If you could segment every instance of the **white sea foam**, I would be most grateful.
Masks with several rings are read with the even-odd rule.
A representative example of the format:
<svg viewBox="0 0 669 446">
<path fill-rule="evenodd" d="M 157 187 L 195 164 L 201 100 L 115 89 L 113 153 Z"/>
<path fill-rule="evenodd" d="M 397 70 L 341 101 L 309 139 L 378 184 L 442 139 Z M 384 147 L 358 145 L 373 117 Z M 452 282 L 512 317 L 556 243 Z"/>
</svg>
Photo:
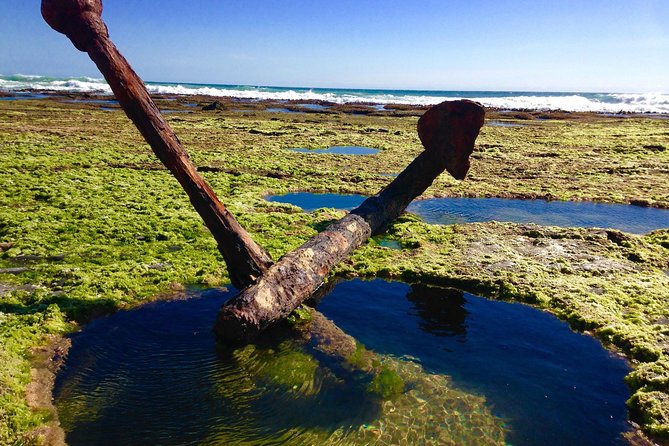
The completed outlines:
<svg viewBox="0 0 669 446">
<path fill-rule="evenodd" d="M 0 90 L 8 91 L 29 90 L 44 90 L 60 92 L 69 92 L 88 93 L 111 94 L 111 90 L 108 84 L 102 79 L 98 79 L 89 77 L 69 78 L 61 79 L 32 75 L 27 75 L 19 74 L 11 76 L 0 76 Z"/>
<path fill-rule="evenodd" d="M 395 91 L 391 90 L 380 91 L 358 90 L 267 88 L 261 87 L 150 83 L 146 86 L 151 93 L 170 95 L 203 95 L 215 97 L 230 97 L 251 100 L 265 100 L 286 101 L 290 100 L 313 101 L 326 101 L 336 103 L 367 102 L 377 104 L 388 104 L 431 105 L 447 100 L 467 98 L 481 103 L 485 106 L 503 109 L 583 111 L 609 113 L 669 113 L 669 93 L 645 93 L 641 94 L 621 93 L 600 94 L 582 93 L 561 94 L 549 93 L 480 93 L 426 92 Z M 14 75 L 12 76 L 0 76 L 0 91 L 35 90 L 105 94 L 112 94 L 110 87 L 103 79 L 84 77 L 60 79 L 31 75 Z"/>
</svg>

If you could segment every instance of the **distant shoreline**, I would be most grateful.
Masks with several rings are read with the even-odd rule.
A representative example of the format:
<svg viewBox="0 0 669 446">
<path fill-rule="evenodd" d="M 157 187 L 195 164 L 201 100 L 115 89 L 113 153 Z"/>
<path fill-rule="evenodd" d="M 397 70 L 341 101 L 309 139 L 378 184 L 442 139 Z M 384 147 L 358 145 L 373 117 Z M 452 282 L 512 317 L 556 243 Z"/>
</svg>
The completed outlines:
<svg viewBox="0 0 669 446">
<path fill-rule="evenodd" d="M 368 101 L 338 103 L 329 101 L 314 99 L 275 100 L 269 99 L 254 99 L 205 95 L 173 94 L 154 94 L 150 94 L 163 113 L 174 113 L 200 110 L 208 106 L 214 109 L 241 112 L 265 111 L 279 113 L 343 113 L 357 115 L 388 116 L 421 116 L 431 105 L 392 103 L 380 104 Z M 490 118 L 508 118 L 528 120 L 556 119 L 568 117 L 589 116 L 609 118 L 644 117 L 658 119 L 669 119 L 669 113 L 653 112 L 618 112 L 574 111 L 559 109 L 505 108 L 486 106 L 486 111 L 494 113 Z M 47 99 L 62 102 L 73 102 L 95 106 L 110 112 L 120 107 L 111 94 L 59 91 L 39 89 L 25 89 L 14 91 L 0 91 L 0 102 L 16 100 L 38 100 Z"/>
<path fill-rule="evenodd" d="M 522 111 L 551 111 L 626 114 L 669 114 L 669 93 L 603 93 L 557 92 L 487 91 L 385 90 L 377 89 L 342 89 L 206 84 L 159 82 L 146 82 L 147 89 L 153 96 L 178 98 L 191 97 L 208 98 L 212 100 L 258 102 L 327 104 L 334 105 L 357 104 L 371 105 L 379 107 L 388 105 L 409 106 L 419 108 L 436 104 L 446 100 L 469 99 L 481 103 L 488 109 Z M 105 80 L 85 77 L 75 78 L 57 78 L 20 75 L 0 76 L 0 96 L 30 94 L 111 96 L 111 91 Z"/>
</svg>

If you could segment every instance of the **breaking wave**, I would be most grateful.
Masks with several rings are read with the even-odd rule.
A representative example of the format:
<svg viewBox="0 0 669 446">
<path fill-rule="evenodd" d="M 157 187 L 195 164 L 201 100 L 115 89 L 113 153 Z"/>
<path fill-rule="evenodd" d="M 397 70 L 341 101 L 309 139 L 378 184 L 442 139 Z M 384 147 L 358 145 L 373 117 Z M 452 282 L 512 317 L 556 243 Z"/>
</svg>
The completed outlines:
<svg viewBox="0 0 669 446">
<path fill-rule="evenodd" d="M 549 110 L 582 111 L 606 113 L 669 113 L 669 93 L 607 93 L 497 92 L 392 90 L 336 89 L 268 87 L 228 85 L 148 82 L 147 87 L 152 94 L 179 95 L 203 95 L 217 97 L 230 97 L 250 100 L 303 101 L 326 101 L 336 103 L 364 102 L 378 104 L 432 105 L 446 100 L 463 99 L 471 99 L 481 103 L 485 106 L 515 110 Z M 0 91 L 10 92 L 25 91 L 47 91 L 112 95 L 111 89 L 104 79 L 87 77 L 61 78 L 18 74 L 9 76 L 0 76 Z"/>
</svg>

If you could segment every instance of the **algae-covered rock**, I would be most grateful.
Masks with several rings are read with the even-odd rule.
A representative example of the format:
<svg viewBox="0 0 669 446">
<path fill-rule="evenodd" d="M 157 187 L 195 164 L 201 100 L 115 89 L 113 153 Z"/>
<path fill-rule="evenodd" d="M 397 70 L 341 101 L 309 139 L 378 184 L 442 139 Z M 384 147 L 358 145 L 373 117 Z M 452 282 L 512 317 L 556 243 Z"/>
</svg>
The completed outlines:
<svg viewBox="0 0 669 446">
<path fill-rule="evenodd" d="M 274 384 L 284 389 L 311 374 L 312 360 L 305 360 L 302 348 L 293 343 L 291 348 L 298 348 L 300 352 L 287 352 L 278 363 L 269 358 L 277 353 L 248 346 L 234 353 L 240 367 L 229 370 L 232 374 L 217 387 L 220 397 L 234 408 L 234 424 L 213 426 L 214 432 L 202 444 L 253 443 L 248 439 L 261 438 L 265 441 L 297 446 L 307 444 L 330 445 L 409 444 L 465 446 L 469 445 L 504 445 L 506 432 L 504 421 L 492 414 L 484 398 L 455 387 L 448 376 L 425 372 L 419 364 L 383 355 L 376 355 L 379 373 L 369 380 L 360 380 L 354 371 L 329 370 L 326 363 L 319 363 L 315 374 L 320 384 L 309 392 L 272 392 Z M 298 360 L 298 369 L 310 371 L 304 375 L 298 373 L 287 381 L 281 376 L 289 366 L 288 360 Z"/>
<path fill-rule="evenodd" d="M 312 356 L 301 351 L 289 342 L 285 341 L 276 349 L 267 349 L 259 348 L 253 345 L 248 345 L 235 351 L 233 355 L 239 365 L 244 368 L 266 384 L 275 385 L 291 391 L 299 391 L 306 394 L 314 392 L 316 388 L 315 380 L 318 363 Z"/>
<path fill-rule="evenodd" d="M 401 394 L 404 390 L 404 382 L 397 373 L 386 366 L 383 366 L 376 374 L 368 386 L 369 391 L 378 395 L 384 399 L 391 399 Z"/>
<path fill-rule="evenodd" d="M 162 168 L 137 131 L 122 113 L 108 113 L 86 104 L 64 104 L 48 99 L 38 101 L 0 101 L 0 260 L 0 270 L 17 267 L 7 259 L 23 254 L 47 257 L 66 252 L 63 261 L 39 263 L 1 278 L 6 287 L 40 286 L 40 293 L 12 291 L 2 296 L 0 331 L 12 334 L 0 340 L 0 389 L 0 443 L 14 444 L 42 421 L 24 404 L 25 387 L 31 376 L 25 353 L 48 332 L 67 332 L 56 311 L 46 309 L 54 303 L 67 321 L 83 319 L 102 310 L 135 305 L 169 289 L 172 282 L 198 286 L 227 282 L 227 273 L 212 238 L 171 175 Z M 669 230 L 656 231 L 646 236 L 621 236 L 606 230 L 548 228 L 495 223 L 430 227 L 407 215 L 387 228 L 394 240 L 401 240 L 401 251 L 364 246 L 339 268 L 341 274 L 413 279 L 437 285 L 452 285 L 487 297 L 519 300 L 547 310 L 579 329 L 586 329 L 628 357 L 640 374 L 631 379 L 635 386 L 656 386 L 664 380 L 654 366 L 667 358 L 669 302 Z M 300 190 L 372 195 L 390 180 L 378 173 L 401 171 L 420 150 L 413 117 L 253 114 L 254 104 L 243 104 L 249 113 L 196 111 L 165 116 L 199 167 L 211 166 L 201 172 L 228 208 L 276 260 L 343 213 L 330 210 L 310 213 L 264 201 L 262 196 Z M 484 126 L 479 137 L 469 179 L 460 183 L 442 174 L 425 195 L 592 200 L 621 203 L 641 200 L 650 206 L 669 207 L 669 182 L 665 181 L 669 152 L 646 148 L 666 144 L 666 120 L 634 117 L 622 120 L 588 115 L 552 113 L 549 121 L 532 121 L 514 129 Z M 330 157 L 315 163 L 298 153 L 287 153 L 285 147 L 328 147 L 343 142 L 382 149 L 375 157 Z M 669 427 L 662 417 L 643 413 L 661 413 L 667 390 L 653 387 L 634 407 L 637 421 L 651 420 L 653 433 Z M 146 269 L 144 265 L 170 262 L 170 269 Z M 385 405 L 395 404 L 412 393 L 411 389 Z M 460 424 L 451 418 L 446 433 Z M 384 128 L 390 132 L 366 132 L 370 128 Z M 215 100 L 195 99 L 203 106 Z M 239 382 L 249 386 L 257 381 L 250 379 Z"/>
<path fill-rule="evenodd" d="M 639 391 L 634 394 L 628 402 L 631 411 L 642 424 L 647 432 L 656 437 L 669 441 L 669 396 L 666 392 L 654 391 L 644 392 L 646 391 Z"/>
</svg>

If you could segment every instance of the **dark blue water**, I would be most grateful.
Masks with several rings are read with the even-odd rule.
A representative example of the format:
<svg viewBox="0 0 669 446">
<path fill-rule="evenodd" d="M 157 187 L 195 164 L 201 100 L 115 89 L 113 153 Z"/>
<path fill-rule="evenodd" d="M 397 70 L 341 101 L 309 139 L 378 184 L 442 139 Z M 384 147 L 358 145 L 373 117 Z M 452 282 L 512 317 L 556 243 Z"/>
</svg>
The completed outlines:
<svg viewBox="0 0 669 446">
<path fill-rule="evenodd" d="M 301 112 L 291 110 L 286 108 L 268 108 L 264 111 L 272 113 L 299 113 Z"/>
<path fill-rule="evenodd" d="M 524 305 L 488 300 L 457 290 L 376 280 L 370 282 L 355 280 L 339 284 L 317 307 L 346 332 L 375 352 L 415 357 L 427 370 L 451 375 L 457 384 L 480 391 L 502 417 L 509 420 L 512 429 L 508 437 L 510 443 L 516 445 L 609 445 L 618 443 L 621 432 L 627 430 L 625 401 L 630 396 L 623 380 L 629 369 L 624 361 L 611 355 L 593 338 L 572 332 L 565 323 L 548 314 Z"/>
<path fill-rule="evenodd" d="M 380 151 L 378 149 L 356 146 L 334 146 L 329 148 L 323 149 L 290 148 L 289 150 L 296 152 L 314 154 L 329 154 L 352 155 L 372 155 L 377 153 Z"/>
<path fill-rule="evenodd" d="M 303 103 L 305 104 L 297 104 L 297 106 L 305 109 L 317 111 L 323 111 L 329 109 L 330 107 L 319 104 Z"/>
<path fill-rule="evenodd" d="M 12 96 L 8 96 L 0 97 L 0 100 L 9 101 L 21 100 L 42 99 L 48 97 L 48 96 L 44 94 L 29 93 L 15 92 Z"/>
<path fill-rule="evenodd" d="M 379 411 L 378 402 L 355 393 L 355 381 L 342 384 L 327 384 L 327 374 L 316 394 L 296 392 L 254 379 L 266 359 L 254 349 L 231 352 L 216 343 L 211 329 L 219 306 L 233 294 L 209 290 L 191 299 L 150 304 L 93 321 L 73 337 L 65 368 L 58 374 L 54 395 L 69 445 L 89 445 L 284 444 L 320 444 L 306 436 L 315 429 L 329 431 L 348 426 L 371 424 Z M 411 357 L 430 372 L 452 375 L 456 384 L 484 395 L 496 414 L 509 421 L 509 441 L 515 445 L 615 445 L 621 432 L 626 429 L 624 400 L 629 396 L 622 379 L 628 370 L 625 362 L 608 354 L 594 339 L 574 333 L 552 316 L 523 305 L 491 301 L 454 290 L 393 282 L 356 280 L 338 284 L 332 293 L 321 301 L 318 308 L 361 343 L 381 354 Z M 272 349 L 281 351 L 277 341 Z"/>
<path fill-rule="evenodd" d="M 83 103 L 100 104 L 115 105 L 119 105 L 119 102 L 116 100 L 93 99 L 92 99 L 74 99 L 70 100 L 67 100 L 62 102 L 71 103 Z"/>
<path fill-rule="evenodd" d="M 431 224 L 449 224 L 492 221 L 536 224 L 565 227 L 595 227 L 616 229 L 632 233 L 645 233 L 657 229 L 669 227 L 669 210 L 628 205 L 584 202 L 504 199 L 494 198 L 435 198 L 415 201 L 406 209 Z M 358 195 L 320 194 L 301 192 L 267 197 L 268 201 L 288 203 L 298 206 L 307 211 L 325 207 L 350 210 L 358 206 L 366 197 Z"/>
</svg>

